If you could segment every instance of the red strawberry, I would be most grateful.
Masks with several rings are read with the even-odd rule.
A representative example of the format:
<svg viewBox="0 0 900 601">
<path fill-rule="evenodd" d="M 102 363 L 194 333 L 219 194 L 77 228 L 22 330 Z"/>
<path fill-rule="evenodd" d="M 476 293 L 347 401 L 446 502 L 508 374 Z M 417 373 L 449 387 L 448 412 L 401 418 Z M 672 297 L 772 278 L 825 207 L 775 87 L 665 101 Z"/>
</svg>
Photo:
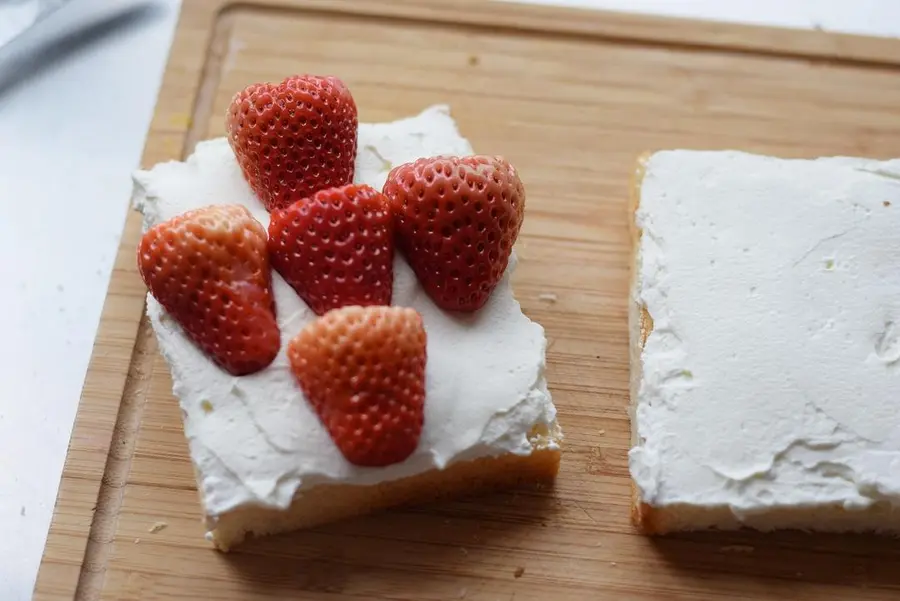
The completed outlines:
<svg viewBox="0 0 900 601">
<path fill-rule="evenodd" d="M 393 222 L 385 195 L 366 185 L 348 185 L 320 191 L 311 198 L 299 201 L 286 208 L 272 211 L 269 229 L 269 251 L 273 266 L 316 314 L 321 315 L 331 309 L 349 305 L 390 305 L 393 285 L 393 259 L 394 255 Z"/>
<path fill-rule="evenodd" d="M 363 466 L 383 466 L 402 461 L 414 452 L 418 444 L 424 418 L 426 335 L 421 317 L 414 309 L 395 307 L 362 307 L 354 306 L 333 310 L 306 326 L 290 343 L 287 351 L 292 369 L 305 395 L 344 457 L 353 464 Z"/>
<path fill-rule="evenodd" d="M 265 83 L 252 85 L 235 95 L 226 115 L 226 127 L 230 145 L 250 186 L 268 210 L 285 207 L 322 189 L 352 182 L 356 153 L 358 120 L 356 106 L 347 86 L 339 78 L 305 75 L 290 77 L 279 84 Z"/>
<path fill-rule="evenodd" d="M 244 207 L 237 205 L 217 205 L 190 211 L 151 228 L 144 234 L 138 248 L 138 265 L 141 275 L 151 294 L 180 325 L 188 336 L 218 364 L 233 375 L 243 375 L 263 369 L 274 359 L 280 347 L 280 333 L 276 322 L 265 230 Z"/>
<path fill-rule="evenodd" d="M 475 311 L 483 306 L 505 271 L 524 218 L 525 191 L 515 169 L 502 157 L 469 156 L 425 158 L 394 168 L 389 174 L 383 190 L 390 202 L 394 214 L 397 243 L 425 290 L 437 305 L 446 310 Z"/>
</svg>

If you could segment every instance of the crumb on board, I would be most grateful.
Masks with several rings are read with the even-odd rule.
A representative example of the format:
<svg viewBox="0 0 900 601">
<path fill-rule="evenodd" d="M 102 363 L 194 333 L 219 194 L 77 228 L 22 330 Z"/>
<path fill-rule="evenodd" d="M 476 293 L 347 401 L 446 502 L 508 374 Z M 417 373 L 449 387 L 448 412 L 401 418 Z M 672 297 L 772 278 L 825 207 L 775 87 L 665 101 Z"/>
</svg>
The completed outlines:
<svg viewBox="0 0 900 601">
<path fill-rule="evenodd" d="M 521 566 L 520 566 L 515 569 L 514 574 L 514 578 L 518 579 L 522 577 L 523 576 L 525 572 L 525 568 Z"/>
<path fill-rule="evenodd" d="M 611 561 L 610 564 L 611 567 L 615 567 L 617 566 L 617 562 L 613 561 Z"/>
<path fill-rule="evenodd" d="M 192 119 L 190 115 L 186 113 L 175 113 L 169 116 L 169 124 L 174 127 L 187 129 L 191 127 Z"/>
<path fill-rule="evenodd" d="M 558 299 L 557 294 L 550 292 L 539 293 L 538 298 L 539 300 L 550 303 L 555 303 Z"/>
<path fill-rule="evenodd" d="M 752 546 L 748 545 L 734 544 L 736 545 L 728 545 L 720 547 L 720 551 L 726 553 L 751 553 L 756 549 Z"/>
<path fill-rule="evenodd" d="M 148 530 L 148 533 L 155 534 L 163 530 L 169 526 L 166 522 L 158 521 L 153 524 Z"/>
<path fill-rule="evenodd" d="M 480 63 L 480 59 L 478 55 L 472 54 L 468 56 L 468 64 L 471 66 L 476 66 Z"/>
<path fill-rule="evenodd" d="M 460 547 L 460 552 L 464 555 L 468 555 L 468 550 L 464 547 Z"/>
<path fill-rule="evenodd" d="M 467 588 L 464 587 L 461 589 L 460 590 L 458 598 L 460 599 L 463 599 L 467 597 Z"/>
<path fill-rule="evenodd" d="M 135 538 L 134 540 L 134 544 L 139 544 L 141 541 L 141 539 L 139 538 Z"/>
<path fill-rule="evenodd" d="M 598 429 L 598 435 L 602 436 L 606 434 L 606 431 L 604 429 L 600 429 L 599 431 Z"/>
</svg>

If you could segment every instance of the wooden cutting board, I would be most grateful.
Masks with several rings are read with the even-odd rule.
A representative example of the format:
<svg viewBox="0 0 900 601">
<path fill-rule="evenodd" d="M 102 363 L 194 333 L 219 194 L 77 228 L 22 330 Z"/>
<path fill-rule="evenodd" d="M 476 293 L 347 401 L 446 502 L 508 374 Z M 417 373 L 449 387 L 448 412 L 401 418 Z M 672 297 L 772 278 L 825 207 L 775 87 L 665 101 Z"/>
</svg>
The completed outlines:
<svg viewBox="0 0 900 601">
<path fill-rule="evenodd" d="M 518 166 L 528 185 L 528 208 L 515 284 L 525 312 L 545 326 L 549 339 L 548 376 L 567 438 L 558 485 L 544 494 L 516 492 L 398 511 L 253 543 L 227 556 L 214 551 L 204 539 L 195 485 L 168 372 L 142 313 L 145 290 L 134 266 L 140 219 L 132 213 L 126 225 L 73 435 L 35 594 L 40 601 L 215 599 L 571 600 L 582 599 L 892 599 L 900 589 L 900 544 L 876 537 L 737 533 L 683 535 L 654 541 L 636 534 L 629 522 L 626 293 L 629 255 L 626 198 L 636 155 L 657 148 L 735 148 L 786 156 L 850 154 L 882 158 L 900 155 L 900 42 L 886 40 L 477 1 L 285 0 L 277 6 L 246 2 L 223 9 L 222 0 L 186 0 L 144 155 L 144 165 L 185 157 L 199 139 L 223 134 L 223 112 L 233 93 L 248 84 L 303 71 L 340 75 L 352 88 L 364 122 L 409 116 L 434 103 L 449 103 L 463 133 L 481 153 L 504 153 Z"/>
</svg>

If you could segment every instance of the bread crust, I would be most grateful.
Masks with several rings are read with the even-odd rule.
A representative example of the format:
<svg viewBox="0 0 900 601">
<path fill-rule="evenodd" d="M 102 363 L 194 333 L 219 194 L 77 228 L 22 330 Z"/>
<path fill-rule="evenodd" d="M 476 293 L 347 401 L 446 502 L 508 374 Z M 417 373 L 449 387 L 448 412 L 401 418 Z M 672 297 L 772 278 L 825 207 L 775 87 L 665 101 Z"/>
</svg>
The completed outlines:
<svg viewBox="0 0 900 601">
<path fill-rule="evenodd" d="M 630 412 L 632 423 L 632 446 L 638 445 L 635 416 L 637 406 L 637 388 L 642 376 L 641 353 L 653 328 L 653 320 L 647 309 L 638 299 L 637 290 L 639 271 L 639 248 L 642 232 L 637 223 L 636 214 L 640 205 L 641 187 L 647 164 L 652 152 L 644 152 L 637 159 L 630 186 L 629 203 L 629 219 L 631 238 L 631 252 L 630 297 L 629 301 L 631 358 L 630 362 L 631 378 L 630 403 Z M 660 534 L 657 527 L 656 510 L 642 501 L 637 486 L 632 482 L 632 495 L 631 518 L 633 524 L 645 534 Z"/>
<path fill-rule="evenodd" d="M 422 504 L 444 499 L 469 496 L 516 487 L 533 487 L 540 488 L 552 486 L 558 472 L 561 454 L 558 437 L 553 436 L 549 441 L 552 445 L 534 449 L 530 455 L 523 456 L 510 453 L 455 463 L 442 470 L 435 469 L 405 478 L 367 486 L 341 484 L 323 485 L 297 493 L 290 507 L 284 511 L 256 506 L 239 508 L 214 518 L 207 517 L 213 544 L 221 551 L 227 551 L 243 542 L 246 537 L 275 534 L 303 529 L 391 508 Z"/>
</svg>

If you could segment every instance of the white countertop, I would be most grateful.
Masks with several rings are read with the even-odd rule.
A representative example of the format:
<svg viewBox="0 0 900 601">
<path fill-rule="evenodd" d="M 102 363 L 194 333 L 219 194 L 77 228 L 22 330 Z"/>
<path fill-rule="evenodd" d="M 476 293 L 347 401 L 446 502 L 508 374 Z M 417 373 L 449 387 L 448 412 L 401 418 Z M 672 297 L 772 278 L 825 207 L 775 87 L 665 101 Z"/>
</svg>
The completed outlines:
<svg viewBox="0 0 900 601">
<path fill-rule="evenodd" d="M 6 389 L 0 399 L 0 601 L 23 601 L 30 598 L 51 516 L 69 437 L 131 189 L 130 171 L 138 165 L 176 20 L 180 0 L 74 0 L 41 25 L 0 50 L 0 189 L 5 216 L 0 219 L 0 280 L 4 294 L 0 300 L 0 379 Z M 893 0 L 522 0 L 535 3 L 590 6 L 620 10 L 900 37 L 900 2 Z M 0 0 L 0 36 L 3 40 L 3 3 L 11 0 Z M 111 21 L 116 26 L 108 31 L 91 26 Z M 94 35 L 66 33 L 85 30 Z"/>
</svg>

